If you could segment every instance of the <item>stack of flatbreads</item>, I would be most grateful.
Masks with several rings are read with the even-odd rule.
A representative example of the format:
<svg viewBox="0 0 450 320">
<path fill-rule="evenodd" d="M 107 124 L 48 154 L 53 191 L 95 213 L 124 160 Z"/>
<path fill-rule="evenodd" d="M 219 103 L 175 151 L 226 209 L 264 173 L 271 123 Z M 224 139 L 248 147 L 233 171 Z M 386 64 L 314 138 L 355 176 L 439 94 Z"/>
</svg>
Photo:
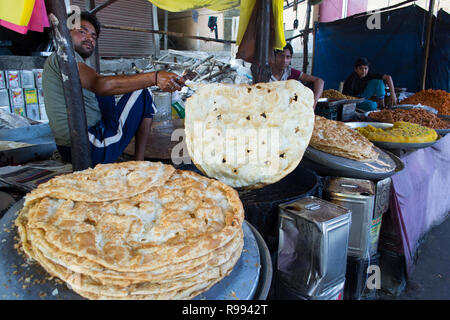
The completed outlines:
<svg viewBox="0 0 450 320">
<path fill-rule="evenodd" d="M 232 187 L 253 189 L 277 182 L 294 170 L 301 160 L 308 145 L 314 125 L 314 97 L 312 91 L 295 80 L 289 80 L 252 85 L 208 84 L 196 86 L 196 93 L 186 101 L 186 111 L 185 128 L 187 149 L 193 162 L 205 175 L 219 180 Z"/>
<path fill-rule="evenodd" d="M 203 177 L 193 172 L 177 170 L 172 166 L 159 163 L 131 161 L 122 163 L 99 165 L 95 168 L 56 177 L 41 185 L 26 196 L 24 207 L 16 220 L 21 240 L 21 246 L 27 255 L 36 261 L 52 275 L 66 282 L 69 287 L 82 296 L 91 299 L 190 299 L 205 291 L 230 273 L 241 254 L 243 246 L 243 235 L 242 226 L 244 215 L 242 204 L 235 190 L 221 182 Z"/>
<path fill-rule="evenodd" d="M 375 151 L 373 143 L 356 131 L 347 126 L 343 122 L 331 120 L 316 115 L 314 129 L 310 142 L 311 146 L 319 150 L 335 155 L 354 160 L 368 162 L 377 160 L 379 155 L 377 151 Z"/>
</svg>

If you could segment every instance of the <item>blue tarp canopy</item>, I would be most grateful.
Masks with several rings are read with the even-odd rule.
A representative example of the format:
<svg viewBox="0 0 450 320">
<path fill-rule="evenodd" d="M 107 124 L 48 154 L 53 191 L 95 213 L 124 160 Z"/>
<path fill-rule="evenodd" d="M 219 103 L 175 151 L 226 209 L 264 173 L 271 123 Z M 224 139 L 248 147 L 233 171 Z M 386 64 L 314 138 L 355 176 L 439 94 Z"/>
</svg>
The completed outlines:
<svg viewBox="0 0 450 320">
<path fill-rule="evenodd" d="M 328 23 L 315 23 L 315 40 L 313 74 L 325 80 L 325 89 L 338 89 L 340 82 L 345 80 L 353 70 L 355 60 L 359 57 L 367 57 L 371 63 L 370 70 L 375 73 L 390 74 L 393 78 L 395 87 L 403 87 L 412 92 L 420 91 L 425 51 L 427 20 L 427 11 L 415 5 L 379 13 L 378 20 L 370 15 L 348 18 Z M 432 46 L 430 50 L 429 79 L 427 87 L 449 91 L 448 74 L 448 29 L 448 15 L 444 11 L 442 15 L 447 25 L 435 23 L 433 29 Z M 373 23 L 374 29 L 368 29 L 368 20 Z"/>
<path fill-rule="evenodd" d="M 442 9 L 438 13 L 435 24 L 433 28 L 433 34 L 431 41 L 430 55 L 427 74 L 427 88 L 436 89 L 441 89 L 450 92 L 450 79 L 449 75 L 450 55 L 450 15 Z"/>
</svg>

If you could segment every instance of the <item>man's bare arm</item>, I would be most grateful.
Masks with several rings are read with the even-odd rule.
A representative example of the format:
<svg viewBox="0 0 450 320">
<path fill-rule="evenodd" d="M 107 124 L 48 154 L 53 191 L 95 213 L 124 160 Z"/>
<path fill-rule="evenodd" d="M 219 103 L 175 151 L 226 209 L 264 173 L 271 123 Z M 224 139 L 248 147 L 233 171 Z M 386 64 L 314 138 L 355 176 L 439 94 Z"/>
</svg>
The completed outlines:
<svg viewBox="0 0 450 320">
<path fill-rule="evenodd" d="M 395 89 L 392 78 L 390 75 L 385 74 L 384 76 L 383 74 L 383 81 L 387 83 L 389 87 L 390 91 L 390 99 L 391 105 L 396 105 L 397 103 L 397 99 L 395 91 Z"/>
<path fill-rule="evenodd" d="M 303 73 L 300 77 L 301 82 L 302 81 L 309 82 L 313 82 L 314 86 L 313 88 L 314 96 L 314 107 L 315 109 L 318 100 L 321 96 L 323 91 L 324 83 L 324 82 L 321 78 L 310 75 Z"/>
<path fill-rule="evenodd" d="M 78 63 L 78 68 L 82 87 L 93 92 L 98 95 L 105 96 L 125 94 L 137 90 L 156 85 L 160 87 L 164 91 L 172 92 L 181 89 L 184 82 L 182 78 L 177 76 L 176 74 L 164 71 L 159 71 L 156 78 L 156 72 L 143 73 L 134 75 L 104 76 L 99 74 L 93 69 L 83 63 Z"/>
</svg>

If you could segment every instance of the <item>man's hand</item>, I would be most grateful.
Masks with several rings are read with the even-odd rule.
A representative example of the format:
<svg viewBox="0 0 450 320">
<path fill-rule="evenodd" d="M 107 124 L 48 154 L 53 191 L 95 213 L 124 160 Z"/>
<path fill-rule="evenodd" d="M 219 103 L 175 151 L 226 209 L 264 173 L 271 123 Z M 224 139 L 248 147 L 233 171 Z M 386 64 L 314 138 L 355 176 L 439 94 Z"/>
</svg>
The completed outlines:
<svg viewBox="0 0 450 320">
<path fill-rule="evenodd" d="M 162 90 L 168 92 L 173 92 L 179 90 L 181 90 L 185 82 L 184 78 L 174 73 L 165 71 L 159 71 L 157 75 L 157 81 L 156 85 Z"/>
</svg>

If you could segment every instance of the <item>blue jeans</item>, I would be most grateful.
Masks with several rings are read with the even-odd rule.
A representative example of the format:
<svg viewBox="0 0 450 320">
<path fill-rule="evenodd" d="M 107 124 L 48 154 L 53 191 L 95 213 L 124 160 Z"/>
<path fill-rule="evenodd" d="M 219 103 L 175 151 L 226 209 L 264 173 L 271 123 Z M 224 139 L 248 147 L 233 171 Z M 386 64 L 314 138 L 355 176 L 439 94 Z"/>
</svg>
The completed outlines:
<svg viewBox="0 0 450 320">
<path fill-rule="evenodd" d="M 90 146 L 92 164 L 95 165 L 99 163 L 112 163 L 121 155 L 137 131 L 143 118 L 152 118 L 156 111 L 150 91 L 147 89 L 142 89 L 124 95 L 116 105 L 114 96 L 97 96 L 97 98 L 102 115 L 102 120 L 95 125 L 88 128 L 88 134 Z M 57 146 L 59 152 L 65 162 L 71 162 L 71 148 L 64 146 Z"/>
<path fill-rule="evenodd" d="M 377 109 L 377 104 L 375 101 L 369 100 L 374 96 L 379 99 L 384 99 L 385 93 L 386 95 L 385 86 L 383 80 L 369 80 L 367 86 L 363 92 L 358 96 L 365 99 L 366 100 L 362 102 L 357 104 L 357 108 L 359 108 L 368 111 L 372 111 Z"/>
</svg>

